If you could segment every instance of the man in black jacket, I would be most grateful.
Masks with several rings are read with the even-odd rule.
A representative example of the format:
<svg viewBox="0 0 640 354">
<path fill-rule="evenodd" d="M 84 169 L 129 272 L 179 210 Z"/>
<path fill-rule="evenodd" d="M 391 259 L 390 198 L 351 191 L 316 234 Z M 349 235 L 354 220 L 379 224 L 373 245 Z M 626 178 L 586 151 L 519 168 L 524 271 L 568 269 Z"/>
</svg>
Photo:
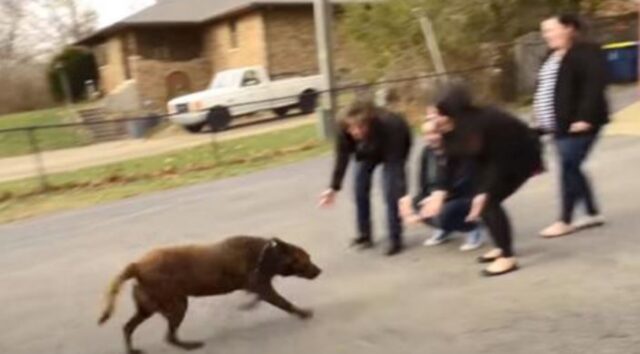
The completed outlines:
<svg viewBox="0 0 640 354">
<path fill-rule="evenodd" d="M 336 158 L 330 188 L 322 194 L 320 205 L 329 206 L 334 204 L 337 193 L 341 190 L 344 177 L 351 158 L 355 157 L 356 162 L 355 179 L 354 183 L 359 236 L 354 240 L 353 244 L 367 248 L 373 246 L 370 196 L 373 173 L 378 165 L 383 165 L 383 187 L 386 202 L 390 245 L 387 255 L 391 256 L 400 253 L 403 248 L 402 235 L 403 229 L 397 206 L 399 201 L 407 192 L 405 168 L 412 144 L 412 133 L 409 125 L 403 116 L 375 106 L 371 101 L 358 101 L 349 106 L 340 119 L 336 145 Z"/>
</svg>

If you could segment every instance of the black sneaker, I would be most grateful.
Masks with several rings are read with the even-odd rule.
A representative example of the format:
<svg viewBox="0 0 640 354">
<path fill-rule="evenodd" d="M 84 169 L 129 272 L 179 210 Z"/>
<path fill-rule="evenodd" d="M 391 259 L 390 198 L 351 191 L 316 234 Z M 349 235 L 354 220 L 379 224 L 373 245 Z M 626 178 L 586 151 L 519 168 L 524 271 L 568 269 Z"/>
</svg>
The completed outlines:
<svg viewBox="0 0 640 354">
<path fill-rule="evenodd" d="M 385 255 L 390 257 L 395 256 L 399 254 L 404 250 L 404 246 L 400 243 L 393 243 L 389 248 L 386 253 L 387 254 Z"/>
<path fill-rule="evenodd" d="M 369 236 L 360 236 L 352 241 L 351 246 L 353 247 L 357 247 L 363 249 L 373 248 L 374 244 L 372 238 Z"/>
</svg>

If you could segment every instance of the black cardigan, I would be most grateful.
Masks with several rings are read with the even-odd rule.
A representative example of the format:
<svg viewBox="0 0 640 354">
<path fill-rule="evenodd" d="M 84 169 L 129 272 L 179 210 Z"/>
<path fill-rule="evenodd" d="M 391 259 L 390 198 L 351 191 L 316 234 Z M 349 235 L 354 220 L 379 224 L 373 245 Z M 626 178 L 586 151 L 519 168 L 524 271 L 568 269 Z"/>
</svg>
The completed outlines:
<svg viewBox="0 0 640 354">
<path fill-rule="evenodd" d="M 471 109 L 455 120 L 456 130 L 444 136 L 444 148 L 445 154 L 449 160 L 471 159 L 475 164 L 475 172 L 473 177 L 475 193 L 487 193 L 492 194 L 506 176 L 532 176 L 542 168 L 541 147 L 539 139 L 535 132 L 520 120 L 509 113 L 489 107 Z M 455 179 L 455 167 L 448 164 L 440 175 L 439 189 L 452 192 Z"/>
<path fill-rule="evenodd" d="M 377 163 L 397 162 L 406 163 L 412 146 L 412 131 L 406 119 L 401 115 L 382 109 L 378 109 L 376 116 L 371 120 L 369 135 L 364 142 L 356 142 L 344 129 L 340 129 L 336 141 L 336 156 L 334 168 L 332 175 L 331 188 L 337 191 L 341 189 L 343 180 L 351 157 L 355 156 L 356 160 Z"/>
<path fill-rule="evenodd" d="M 558 75 L 555 96 L 555 108 L 557 128 L 555 134 L 559 137 L 570 135 L 569 131 L 571 124 L 580 121 L 585 121 L 593 125 L 594 129 L 598 130 L 609 122 L 609 108 L 606 96 L 606 89 L 608 82 L 607 66 L 604 54 L 600 46 L 593 43 L 583 42 L 578 42 L 567 52 L 562 61 Z"/>
</svg>

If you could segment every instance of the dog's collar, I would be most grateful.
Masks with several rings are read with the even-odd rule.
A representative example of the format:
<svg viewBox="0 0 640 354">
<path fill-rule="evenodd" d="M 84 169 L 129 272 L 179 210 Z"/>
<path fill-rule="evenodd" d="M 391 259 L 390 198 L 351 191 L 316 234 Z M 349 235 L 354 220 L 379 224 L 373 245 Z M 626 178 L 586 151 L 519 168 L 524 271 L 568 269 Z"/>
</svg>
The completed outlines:
<svg viewBox="0 0 640 354">
<path fill-rule="evenodd" d="M 264 262 L 266 255 L 269 250 L 269 249 L 277 247 L 277 242 L 275 239 L 271 239 L 265 245 L 262 249 L 260 255 L 256 264 L 255 273 L 259 274 Z"/>
</svg>

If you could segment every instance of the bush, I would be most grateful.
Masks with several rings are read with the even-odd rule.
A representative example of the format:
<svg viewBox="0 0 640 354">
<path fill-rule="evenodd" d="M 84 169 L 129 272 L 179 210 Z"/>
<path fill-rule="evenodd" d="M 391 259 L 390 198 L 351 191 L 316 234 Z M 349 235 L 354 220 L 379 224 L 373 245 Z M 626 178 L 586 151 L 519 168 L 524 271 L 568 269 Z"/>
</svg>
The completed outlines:
<svg viewBox="0 0 640 354">
<path fill-rule="evenodd" d="M 79 48 L 70 47 L 66 49 L 61 53 L 54 57 L 49 67 L 48 77 L 52 95 L 59 101 L 64 100 L 65 96 L 61 76 L 63 73 L 68 80 L 72 101 L 76 102 L 86 98 L 86 81 L 91 80 L 97 83 L 99 77 L 95 58 L 92 52 Z"/>
<path fill-rule="evenodd" d="M 19 65 L 14 65 L 7 67 L 0 67 L 0 75 L 3 79 L 3 84 L 6 89 L 0 90 L 0 114 L 4 114 L 9 113 L 47 108 L 52 106 L 54 102 L 50 94 L 50 90 L 47 84 L 47 66 L 43 64 L 31 63 L 24 63 Z"/>
</svg>

